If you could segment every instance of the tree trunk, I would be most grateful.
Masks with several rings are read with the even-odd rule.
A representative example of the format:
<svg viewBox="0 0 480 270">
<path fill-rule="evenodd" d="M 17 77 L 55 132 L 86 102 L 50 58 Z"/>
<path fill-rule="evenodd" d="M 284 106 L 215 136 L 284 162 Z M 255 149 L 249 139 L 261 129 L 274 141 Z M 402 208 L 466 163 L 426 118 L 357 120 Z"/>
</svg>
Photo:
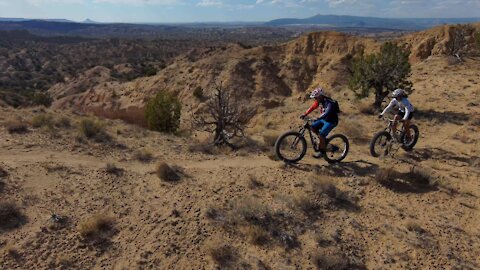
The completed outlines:
<svg viewBox="0 0 480 270">
<path fill-rule="evenodd" d="M 383 92 L 383 89 L 381 88 L 376 88 L 375 93 L 375 100 L 374 104 L 373 104 L 376 109 L 379 110 L 381 109 L 381 106 L 383 101 L 388 94 L 388 92 Z"/>
</svg>

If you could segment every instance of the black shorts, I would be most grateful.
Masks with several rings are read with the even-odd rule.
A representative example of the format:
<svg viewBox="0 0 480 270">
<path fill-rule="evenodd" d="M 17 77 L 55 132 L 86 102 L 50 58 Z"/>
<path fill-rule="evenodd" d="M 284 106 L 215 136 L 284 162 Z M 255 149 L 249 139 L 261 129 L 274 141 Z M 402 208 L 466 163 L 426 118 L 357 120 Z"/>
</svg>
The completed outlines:
<svg viewBox="0 0 480 270">
<path fill-rule="evenodd" d="M 396 115 L 400 116 L 403 120 L 404 115 L 405 117 L 405 112 L 403 112 L 399 110 Z M 411 112 L 407 120 L 412 120 L 414 115 L 414 112 Z"/>
</svg>

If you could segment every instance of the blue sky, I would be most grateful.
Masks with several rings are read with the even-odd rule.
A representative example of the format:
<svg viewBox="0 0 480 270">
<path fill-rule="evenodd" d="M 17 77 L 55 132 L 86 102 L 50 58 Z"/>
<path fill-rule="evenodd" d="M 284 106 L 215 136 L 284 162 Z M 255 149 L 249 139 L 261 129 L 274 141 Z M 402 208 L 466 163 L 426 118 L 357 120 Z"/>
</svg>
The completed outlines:
<svg viewBox="0 0 480 270">
<path fill-rule="evenodd" d="M 64 18 L 79 21 L 89 18 L 94 20 L 106 22 L 194 22 L 217 21 L 264 21 L 279 18 L 290 17 L 303 18 L 318 14 L 330 14 L 389 17 L 480 17 L 480 0 L 0 0 L 0 17 L 49 18 Z"/>
</svg>

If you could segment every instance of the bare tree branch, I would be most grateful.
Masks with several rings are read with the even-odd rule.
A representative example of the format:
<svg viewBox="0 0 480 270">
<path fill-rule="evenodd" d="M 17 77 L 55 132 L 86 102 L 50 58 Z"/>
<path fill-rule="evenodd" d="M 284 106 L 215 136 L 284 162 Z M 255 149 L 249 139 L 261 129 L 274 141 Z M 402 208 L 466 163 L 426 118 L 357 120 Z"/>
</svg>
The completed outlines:
<svg viewBox="0 0 480 270">
<path fill-rule="evenodd" d="M 214 137 L 212 142 L 216 145 L 226 145 L 235 148 L 231 141 L 234 137 L 244 137 L 244 128 L 247 123 L 254 115 L 254 111 L 246 106 L 244 106 L 235 98 L 233 90 L 229 89 L 223 88 L 222 84 L 215 84 L 212 95 L 208 99 L 205 104 L 205 108 L 199 112 L 194 113 L 193 120 L 194 128 L 213 133 Z"/>
</svg>

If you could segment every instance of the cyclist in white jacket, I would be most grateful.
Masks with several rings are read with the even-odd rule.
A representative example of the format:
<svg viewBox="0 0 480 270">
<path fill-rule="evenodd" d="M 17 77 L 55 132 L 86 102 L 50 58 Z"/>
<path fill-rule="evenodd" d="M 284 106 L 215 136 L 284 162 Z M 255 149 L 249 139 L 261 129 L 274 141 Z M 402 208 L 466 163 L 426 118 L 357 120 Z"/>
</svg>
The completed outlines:
<svg viewBox="0 0 480 270">
<path fill-rule="evenodd" d="M 393 93 L 393 98 L 389 104 L 379 116 L 379 118 L 383 118 L 384 114 L 390 111 L 394 108 L 398 109 L 395 116 L 394 120 L 398 121 L 402 121 L 407 138 L 411 138 L 410 126 L 410 122 L 413 118 L 414 108 L 406 96 L 404 90 L 400 89 L 396 89 Z M 397 122 L 395 122 L 392 128 L 393 130 L 393 134 L 396 134 Z"/>
</svg>

